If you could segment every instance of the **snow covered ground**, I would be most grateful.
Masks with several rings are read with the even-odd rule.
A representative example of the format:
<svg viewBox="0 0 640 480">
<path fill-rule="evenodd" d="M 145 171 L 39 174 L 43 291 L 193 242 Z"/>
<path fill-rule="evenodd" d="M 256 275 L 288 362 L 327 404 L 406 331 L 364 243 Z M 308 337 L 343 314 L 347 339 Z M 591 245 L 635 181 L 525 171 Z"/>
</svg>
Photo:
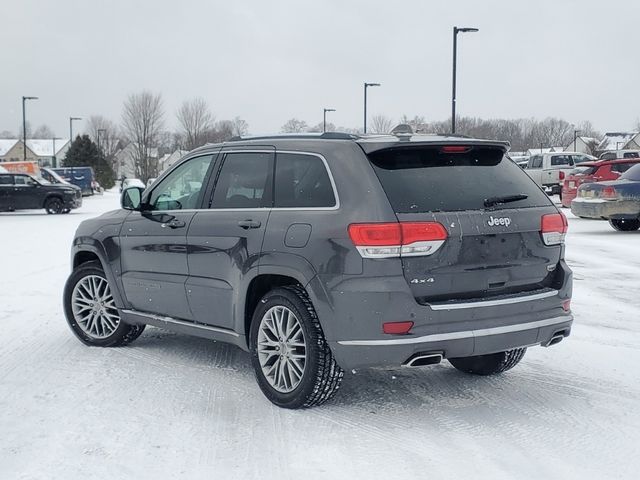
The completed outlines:
<svg viewBox="0 0 640 480">
<path fill-rule="evenodd" d="M 570 218 L 567 255 L 575 274 L 573 307 L 576 317 L 572 336 L 556 347 L 530 349 L 520 366 L 499 378 L 480 378 L 463 375 L 445 363 L 423 369 L 348 373 L 337 397 L 325 406 L 304 411 L 287 411 L 272 406 L 261 394 L 253 378 L 248 355 L 232 346 L 149 328 L 137 342 L 126 348 L 102 349 L 85 347 L 73 337 L 62 316 L 61 290 L 69 270 L 69 245 L 78 222 L 118 206 L 117 194 L 86 199 L 83 208 L 64 216 L 50 216 L 41 211 L 0 214 L 0 479 L 175 479 L 297 479 L 534 478 L 638 478 L 640 459 L 640 233 L 616 233 L 604 222 Z"/>
</svg>

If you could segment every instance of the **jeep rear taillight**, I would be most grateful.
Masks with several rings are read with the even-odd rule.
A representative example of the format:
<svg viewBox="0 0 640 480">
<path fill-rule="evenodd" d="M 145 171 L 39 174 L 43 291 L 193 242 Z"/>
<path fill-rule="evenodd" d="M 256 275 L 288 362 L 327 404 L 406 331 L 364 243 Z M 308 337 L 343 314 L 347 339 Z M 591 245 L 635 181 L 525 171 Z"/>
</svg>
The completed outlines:
<svg viewBox="0 0 640 480">
<path fill-rule="evenodd" d="M 554 214 L 547 214 L 542 216 L 541 221 L 541 232 L 544 244 L 549 246 L 554 245 L 558 245 L 564 243 L 565 236 L 568 228 L 568 221 L 563 213 L 558 213 Z"/>
<path fill-rule="evenodd" d="M 448 234 L 443 225 L 437 222 L 395 222 L 391 223 L 350 224 L 348 228 L 349 236 L 363 258 L 390 258 L 431 255 L 439 249 L 447 238 Z"/>
</svg>

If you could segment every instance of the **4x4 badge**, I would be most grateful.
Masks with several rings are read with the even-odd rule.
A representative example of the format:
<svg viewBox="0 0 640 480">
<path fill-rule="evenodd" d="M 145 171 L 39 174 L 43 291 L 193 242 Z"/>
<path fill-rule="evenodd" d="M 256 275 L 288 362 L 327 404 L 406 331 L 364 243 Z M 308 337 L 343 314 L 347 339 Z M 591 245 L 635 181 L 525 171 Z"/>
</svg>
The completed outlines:
<svg viewBox="0 0 640 480">
<path fill-rule="evenodd" d="M 499 225 L 508 227 L 511 223 L 511 219 L 508 217 L 495 217 L 491 216 L 489 220 L 487 222 L 488 225 L 492 227 L 497 226 Z"/>
</svg>

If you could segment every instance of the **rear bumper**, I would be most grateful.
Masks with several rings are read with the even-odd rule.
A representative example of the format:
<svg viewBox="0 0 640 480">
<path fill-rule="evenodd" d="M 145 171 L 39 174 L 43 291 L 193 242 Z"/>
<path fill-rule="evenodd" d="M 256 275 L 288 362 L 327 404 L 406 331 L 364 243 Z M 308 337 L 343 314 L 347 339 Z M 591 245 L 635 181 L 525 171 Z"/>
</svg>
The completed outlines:
<svg viewBox="0 0 640 480">
<path fill-rule="evenodd" d="M 489 354 L 509 350 L 515 348 L 550 344 L 553 338 L 559 336 L 568 337 L 574 318 L 569 314 L 530 322 L 471 330 L 428 335 L 419 337 L 409 336 L 391 339 L 356 341 L 344 341 L 332 342 L 331 346 L 338 363 L 345 369 L 378 366 L 397 366 L 405 364 L 409 359 L 417 354 L 430 354 L 439 353 L 445 358 L 455 358 Z"/>
<path fill-rule="evenodd" d="M 607 200 L 575 198 L 571 204 L 571 210 L 573 214 L 577 216 L 598 219 L 603 218 L 607 219 L 612 218 L 637 218 L 640 214 L 640 200 L 634 200 L 610 201 Z"/>
</svg>

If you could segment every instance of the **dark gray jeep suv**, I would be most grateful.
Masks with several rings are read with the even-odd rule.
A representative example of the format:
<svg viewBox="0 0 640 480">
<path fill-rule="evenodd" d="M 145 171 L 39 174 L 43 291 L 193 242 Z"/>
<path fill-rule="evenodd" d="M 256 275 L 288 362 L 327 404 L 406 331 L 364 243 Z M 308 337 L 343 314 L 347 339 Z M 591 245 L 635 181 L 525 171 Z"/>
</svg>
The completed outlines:
<svg viewBox="0 0 640 480">
<path fill-rule="evenodd" d="M 145 190 L 130 188 L 123 192 L 122 209 L 80 224 L 72 246 L 73 271 L 64 290 L 66 319 L 79 339 L 88 345 L 118 346 L 135 340 L 147 324 L 226 342 L 250 352 L 258 384 L 270 401 L 285 408 L 309 407 L 327 401 L 338 389 L 345 369 L 379 366 L 423 366 L 447 359 L 457 370 L 482 375 L 499 373 L 516 366 L 530 345 L 551 346 L 570 334 L 571 273 L 564 260 L 565 218 L 537 185 L 506 155 L 506 143 L 463 138 L 421 135 L 372 136 L 356 137 L 345 133 L 244 139 L 197 148 Z"/>
</svg>

